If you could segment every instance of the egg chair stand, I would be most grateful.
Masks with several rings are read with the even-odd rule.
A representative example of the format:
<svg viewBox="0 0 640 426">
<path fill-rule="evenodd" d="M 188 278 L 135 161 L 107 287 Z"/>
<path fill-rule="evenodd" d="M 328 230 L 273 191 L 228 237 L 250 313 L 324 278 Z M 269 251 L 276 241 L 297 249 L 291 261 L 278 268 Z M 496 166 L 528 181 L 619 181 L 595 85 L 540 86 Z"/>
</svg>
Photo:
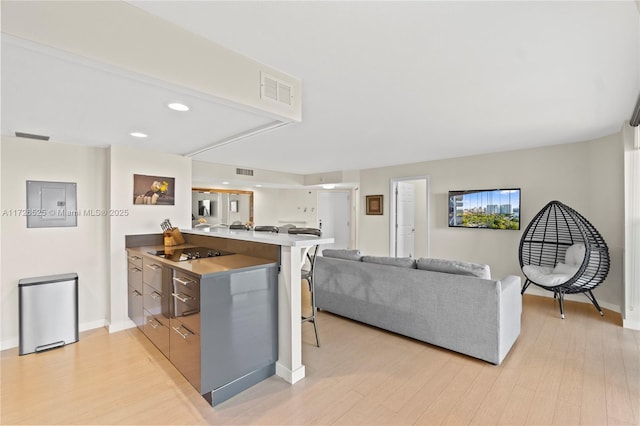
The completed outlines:
<svg viewBox="0 0 640 426">
<path fill-rule="evenodd" d="M 602 317 L 603 312 L 592 291 L 604 281 L 609 272 L 610 260 L 608 248 L 602 236 L 590 222 L 575 210 L 558 201 L 551 201 L 534 217 L 521 238 L 519 249 L 519 260 L 525 279 L 521 294 L 532 284 L 554 293 L 554 299 L 558 300 L 561 316 L 564 320 L 564 295 L 582 293 L 591 301 Z M 574 255 L 580 253 L 579 257 Z"/>
</svg>

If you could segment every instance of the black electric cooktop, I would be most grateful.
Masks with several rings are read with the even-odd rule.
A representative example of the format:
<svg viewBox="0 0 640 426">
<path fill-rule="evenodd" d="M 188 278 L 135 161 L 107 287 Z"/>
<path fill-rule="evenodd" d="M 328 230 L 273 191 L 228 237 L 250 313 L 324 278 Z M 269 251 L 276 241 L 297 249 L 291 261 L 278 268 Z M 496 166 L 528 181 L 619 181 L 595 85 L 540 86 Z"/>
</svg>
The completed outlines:
<svg viewBox="0 0 640 426">
<path fill-rule="evenodd" d="M 150 254 L 165 258 L 165 259 L 178 262 L 180 261 L 193 260 L 203 258 L 225 256 L 235 254 L 224 250 L 202 247 L 178 248 L 174 249 L 166 247 L 164 250 L 150 251 Z"/>
</svg>

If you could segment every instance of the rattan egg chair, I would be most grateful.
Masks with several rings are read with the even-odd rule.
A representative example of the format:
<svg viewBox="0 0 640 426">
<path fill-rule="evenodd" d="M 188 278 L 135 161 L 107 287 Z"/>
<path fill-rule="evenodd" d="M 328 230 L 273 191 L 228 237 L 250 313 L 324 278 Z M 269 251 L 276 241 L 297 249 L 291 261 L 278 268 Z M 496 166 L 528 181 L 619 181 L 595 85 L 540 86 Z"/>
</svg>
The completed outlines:
<svg viewBox="0 0 640 426">
<path fill-rule="evenodd" d="M 603 312 L 591 291 L 605 280 L 610 268 L 610 260 L 608 248 L 602 236 L 589 221 L 576 211 L 559 201 L 551 201 L 536 215 L 526 229 L 521 239 L 519 249 L 519 262 L 526 279 L 521 292 L 523 294 L 531 283 L 554 293 L 554 298 L 558 299 L 561 316 L 564 320 L 564 294 L 583 293 L 603 316 Z"/>
</svg>

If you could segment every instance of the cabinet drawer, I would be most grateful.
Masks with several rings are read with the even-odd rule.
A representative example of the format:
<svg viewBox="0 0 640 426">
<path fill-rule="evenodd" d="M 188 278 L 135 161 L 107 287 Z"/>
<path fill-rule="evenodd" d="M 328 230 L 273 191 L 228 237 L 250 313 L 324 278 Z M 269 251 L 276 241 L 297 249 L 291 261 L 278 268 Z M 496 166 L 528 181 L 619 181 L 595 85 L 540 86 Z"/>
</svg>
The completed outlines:
<svg viewBox="0 0 640 426">
<path fill-rule="evenodd" d="M 128 262 L 128 285 L 136 289 L 141 294 L 143 290 L 142 285 L 143 280 L 142 273 L 142 265 L 138 266 L 132 262 Z"/>
<path fill-rule="evenodd" d="M 127 252 L 128 258 L 128 262 L 139 268 L 142 268 L 142 256 L 136 253 L 134 253 L 130 251 Z"/>
<path fill-rule="evenodd" d="M 173 364 L 198 391 L 201 392 L 201 380 L 200 335 L 179 320 L 172 318 L 170 321 L 170 359 Z"/>
<path fill-rule="evenodd" d="M 200 291 L 200 287 L 199 278 L 174 269 L 173 272 L 173 279 L 172 277 L 174 292 L 181 292 L 187 294 L 191 296 L 199 299 Z"/>
<path fill-rule="evenodd" d="M 142 329 L 144 320 L 143 315 L 143 298 L 142 293 L 133 287 L 128 285 L 128 315 L 131 320 L 136 324 L 136 326 Z"/>
<path fill-rule="evenodd" d="M 155 315 L 145 310 L 144 313 L 144 324 L 143 331 L 154 344 L 168 359 L 169 356 L 170 340 L 170 320 L 162 315 Z"/>
<path fill-rule="evenodd" d="M 172 318 L 178 319 L 193 331 L 199 334 L 200 332 L 200 299 L 182 292 L 173 292 L 171 295 L 171 300 L 173 311 Z"/>
<path fill-rule="evenodd" d="M 162 311 L 162 294 L 153 287 L 147 284 L 144 284 L 143 294 L 144 302 L 143 302 L 145 310 L 154 315 L 160 314 Z"/>
<path fill-rule="evenodd" d="M 155 288 L 158 292 L 162 292 L 162 268 L 161 264 L 150 258 L 144 256 L 143 261 L 143 282 Z"/>
</svg>

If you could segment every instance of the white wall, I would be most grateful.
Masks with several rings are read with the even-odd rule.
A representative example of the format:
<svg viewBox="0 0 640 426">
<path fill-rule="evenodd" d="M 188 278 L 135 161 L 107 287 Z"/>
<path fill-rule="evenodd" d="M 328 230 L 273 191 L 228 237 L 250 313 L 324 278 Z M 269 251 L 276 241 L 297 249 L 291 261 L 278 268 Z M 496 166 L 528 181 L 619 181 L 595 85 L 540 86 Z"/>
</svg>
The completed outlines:
<svg viewBox="0 0 640 426">
<path fill-rule="evenodd" d="M 145 150 L 139 150 L 113 145 L 109 151 L 109 183 L 103 187 L 109 188 L 110 208 L 116 210 L 125 210 L 130 213 L 126 216 L 111 216 L 110 221 L 109 241 L 110 297 L 109 319 L 111 332 L 132 326 L 127 314 L 127 259 L 125 249 L 125 235 L 152 233 L 161 233 L 160 223 L 168 217 L 175 227 L 191 229 L 192 186 L 191 181 L 191 158 Z M 170 177 L 175 177 L 175 206 L 133 205 L 133 174 Z"/>
<path fill-rule="evenodd" d="M 384 216 L 368 216 L 360 211 L 358 231 L 358 247 L 367 254 L 389 255 L 389 196 L 390 178 L 428 175 L 430 179 L 430 256 L 490 264 L 493 277 L 499 278 L 509 274 L 520 275 L 518 256 L 519 241 L 524 230 L 534 215 L 548 202 L 556 198 L 582 213 L 600 232 L 608 244 L 612 260 L 611 270 L 605 283 L 594 291 L 602 306 L 619 311 L 622 303 L 623 204 L 623 149 L 621 134 L 615 134 L 598 140 L 533 149 L 419 163 L 360 171 L 360 202 L 364 204 L 364 196 L 372 194 L 384 194 Z M 501 231 L 481 229 L 455 229 L 447 227 L 447 193 L 453 189 L 488 189 L 502 187 L 518 187 L 522 189 L 521 231 Z M 531 292 L 537 291 L 530 287 Z"/>
<path fill-rule="evenodd" d="M 1 244 L 2 248 L 1 267 L 1 349 L 18 346 L 18 280 L 22 278 L 64 273 L 76 272 L 79 277 L 79 329 L 84 330 L 105 325 L 108 306 L 108 217 L 81 214 L 87 209 L 104 209 L 108 207 L 107 175 L 108 153 L 106 149 L 56 143 L 9 137 L 2 137 L 2 151 Z M 80 213 L 77 219 L 77 226 L 65 228 L 26 228 L 26 216 L 12 214 L 13 209 L 26 209 L 26 180 L 77 182 L 77 207 Z"/>
</svg>

